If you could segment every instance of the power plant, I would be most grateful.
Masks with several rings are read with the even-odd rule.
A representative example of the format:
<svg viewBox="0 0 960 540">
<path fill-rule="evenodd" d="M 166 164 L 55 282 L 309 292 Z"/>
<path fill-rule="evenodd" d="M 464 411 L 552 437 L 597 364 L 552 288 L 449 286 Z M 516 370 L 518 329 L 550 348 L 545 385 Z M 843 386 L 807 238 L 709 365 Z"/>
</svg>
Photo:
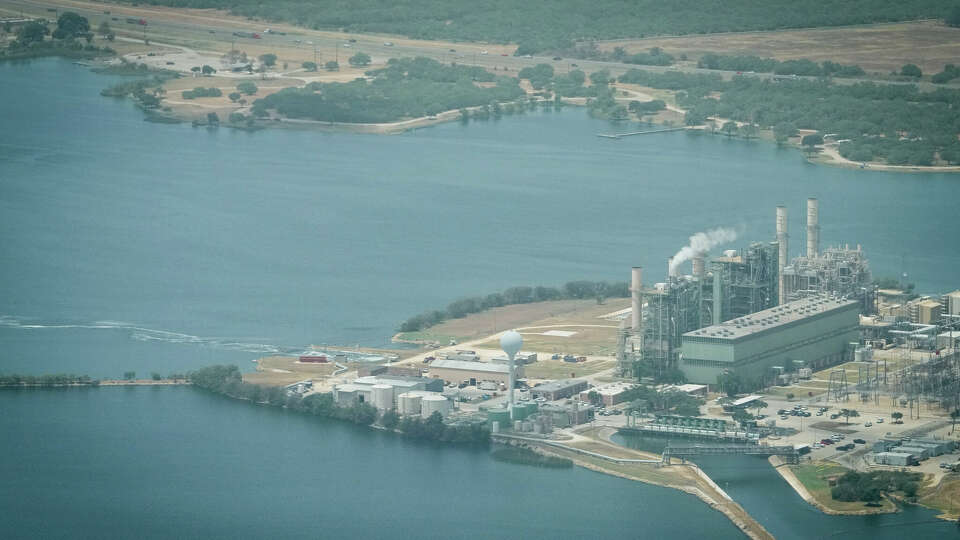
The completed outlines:
<svg viewBox="0 0 960 540">
<path fill-rule="evenodd" d="M 788 212 L 786 206 L 777 206 L 775 213 L 776 240 L 769 242 L 754 242 L 739 250 L 726 250 L 719 256 L 708 258 L 707 249 L 720 242 L 710 242 L 711 236 L 727 242 L 736 235 L 716 235 L 720 229 L 692 236 L 691 243 L 668 261 L 667 280 L 644 288 L 641 267 L 633 267 L 631 276 L 632 322 L 629 329 L 623 327 L 618 342 L 619 368 L 622 376 L 651 377 L 662 380 L 679 368 L 684 334 L 744 317 L 790 302 L 811 298 L 825 298 L 860 301 L 863 312 L 870 312 L 874 295 L 871 272 L 862 249 L 831 248 L 819 253 L 819 204 L 816 198 L 807 199 L 806 254 L 789 260 Z M 678 260 L 691 260 L 691 274 L 680 275 Z M 828 357 L 843 357 L 830 353 Z"/>
</svg>

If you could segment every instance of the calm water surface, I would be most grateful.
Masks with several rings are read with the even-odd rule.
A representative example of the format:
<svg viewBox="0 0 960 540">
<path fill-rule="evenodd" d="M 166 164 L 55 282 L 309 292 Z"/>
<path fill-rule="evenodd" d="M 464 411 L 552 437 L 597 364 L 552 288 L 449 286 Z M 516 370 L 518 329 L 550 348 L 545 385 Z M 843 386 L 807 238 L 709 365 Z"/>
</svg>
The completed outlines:
<svg viewBox="0 0 960 540">
<path fill-rule="evenodd" d="M 627 280 L 630 265 L 645 265 L 648 282 L 664 278 L 666 261 L 692 233 L 720 225 L 738 228 L 742 239 L 726 248 L 772 238 L 774 205 L 789 205 L 793 255 L 803 249 L 803 204 L 808 195 L 821 198 L 821 243 L 863 243 L 877 275 L 906 274 L 923 291 L 944 292 L 960 283 L 960 238 L 945 225 L 960 198 L 957 176 L 868 173 L 807 165 L 797 152 L 766 144 L 673 134 L 608 141 L 593 135 L 612 128 L 576 109 L 464 126 L 451 124 L 391 137 L 272 130 L 250 133 L 145 123 L 130 103 L 103 98 L 97 92 L 113 81 L 57 59 L 0 66 L 0 203 L 0 372 L 73 372 L 115 377 L 127 370 L 168 373 L 226 361 L 245 365 L 264 353 L 299 350 L 312 343 L 386 345 L 399 320 L 465 295 L 482 294 L 519 284 L 558 284 L 575 278 Z M 613 537 L 736 535 L 724 518 L 687 496 L 588 473 L 515 469 L 469 452 L 425 448 L 394 438 L 216 400 L 184 389 L 100 391 L 4 393 L 0 443 L 6 451 L 2 535 L 96 535 L 112 522 L 125 532 L 145 522 L 147 536 L 214 536 L 315 535 L 324 522 L 336 523 L 346 535 L 459 535 L 458 522 L 491 537 L 494 523 L 507 523 L 518 536 L 588 536 L 592 527 Z M 733 495 L 773 508 L 765 492 L 786 486 L 777 478 L 762 474 Z M 809 515 L 767 512 L 749 507 L 771 529 L 801 531 Z M 636 509 L 669 500 L 674 511 L 639 513 Z M 432 528 L 439 506 L 451 517 Z M 377 513 L 390 502 L 403 512 Z"/>
</svg>

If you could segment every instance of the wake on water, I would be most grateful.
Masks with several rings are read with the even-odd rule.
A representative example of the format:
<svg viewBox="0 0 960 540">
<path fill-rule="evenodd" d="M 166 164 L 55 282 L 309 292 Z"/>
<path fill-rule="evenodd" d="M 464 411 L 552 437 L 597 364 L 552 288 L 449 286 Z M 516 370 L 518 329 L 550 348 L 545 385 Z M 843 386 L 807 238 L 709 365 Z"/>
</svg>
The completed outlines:
<svg viewBox="0 0 960 540">
<path fill-rule="evenodd" d="M 311 347 L 301 346 L 288 346 L 256 342 L 233 338 L 213 337 L 203 337 L 179 332 L 147 328 L 126 322 L 109 320 L 89 322 L 43 322 L 15 316 L 0 315 L 0 327 L 28 330 L 62 329 L 116 330 L 126 332 L 131 339 L 143 342 L 157 342 L 196 345 L 231 351 L 256 353 L 266 355 L 298 355 L 309 351 Z M 352 351 L 329 351 L 333 353 L 342 353 L 350 356 L 352 361 L 376 361 L 384 359 L 379 356 L 365 354 Z"/>
</svg>

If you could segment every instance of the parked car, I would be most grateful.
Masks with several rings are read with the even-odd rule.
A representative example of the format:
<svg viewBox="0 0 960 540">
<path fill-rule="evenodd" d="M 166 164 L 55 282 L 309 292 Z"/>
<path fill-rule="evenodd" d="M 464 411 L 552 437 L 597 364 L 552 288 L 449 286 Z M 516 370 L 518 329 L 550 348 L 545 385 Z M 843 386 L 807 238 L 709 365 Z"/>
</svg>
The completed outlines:
<svg viewBox="0 0 960 540">
<path fill-rule="evenodd" d="M 857 444 L 866 444 L 866 441 L 863 439 L 858 438 L 853 440 L 853 442 Z"/>
<path fill-rule="evenodd" d="M 870 422 L 865 422 L 864 425 L 864 427 L 871 427 L 873 424 Z"/>
<path fill-rule="evenodd" d="M 554 62 L 555 61 L 559 61 L 562 60 L 562 57 L 558 56 L 557 56 L 553 57 Z"/>
<path fill-rule="evenodd" d="M 780 419 L 783 420 L 788 420 L 788 417 L 785 415 L 780 415 Z"/>
<path fill-rule="evenodd" d="M 881 417 L 876 419 L 876 423 L 878 423 L 879 424 L 884 422 L 884 419 Z"/>
</svg>

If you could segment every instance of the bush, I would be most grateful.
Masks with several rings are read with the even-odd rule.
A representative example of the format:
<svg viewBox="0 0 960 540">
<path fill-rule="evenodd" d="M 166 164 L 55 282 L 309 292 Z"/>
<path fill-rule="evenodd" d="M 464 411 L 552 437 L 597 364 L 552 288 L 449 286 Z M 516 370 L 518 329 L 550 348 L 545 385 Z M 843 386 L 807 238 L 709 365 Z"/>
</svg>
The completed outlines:
<svg viewBox="0 0 960 540">
<path fill-rule="evenodd" d="M 237 84 L 236 89 L 240 92 L 247 95 L 253 95 L 257 93 L 258 89 L 256 85 L 252 82 L 248 81 L 245 81 Z"/>
<path fill-rule="evenodd" d="M 209 97 L 218 97 L 222 96 L 222 91 L 218 88 L 209 88 L 197 87 L 192 90 L 184 91 L 182 93 L 183 99 L 191 99 Z"/>
<path fill-rule="evenodd" d="M 922 72 L 920 68 L 914 64 L 906 64 L 901 68 L 900 75 L 908 77 L 921 78 L 922 76 Z"/>
</svg>

